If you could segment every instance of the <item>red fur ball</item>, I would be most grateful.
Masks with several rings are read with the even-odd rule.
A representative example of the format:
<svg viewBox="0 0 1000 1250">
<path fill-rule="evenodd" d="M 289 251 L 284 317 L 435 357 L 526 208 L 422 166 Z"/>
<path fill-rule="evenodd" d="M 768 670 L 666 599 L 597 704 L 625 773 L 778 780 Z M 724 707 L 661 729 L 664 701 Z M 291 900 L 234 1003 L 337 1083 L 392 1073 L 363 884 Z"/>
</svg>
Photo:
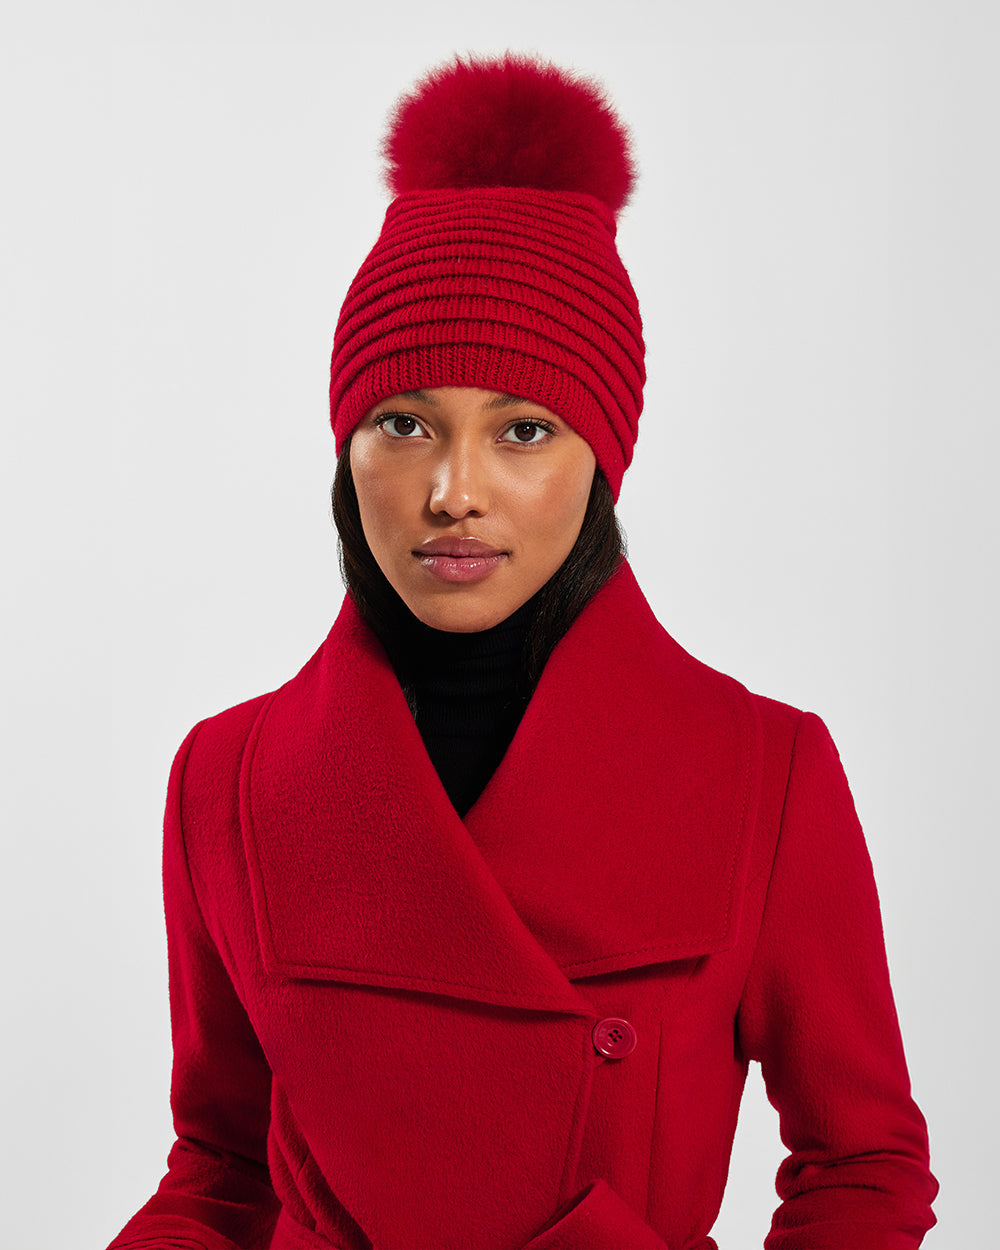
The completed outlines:
<svg viewBox="0 0 1000 1250">
<path fill-rule="evenodd" d="M 601 200 L 616 214 L 626 202 L 635 178 L 627 133 L 597 84 L 545 62 L 510 53 L 499 59 L 461 58 L 431 71 L 394 108 L 382 152 L 387 162 L 386 182 L 393 195 L 416 190 L 488 186 L 531 187 L 556 191 L 586 192 Z"/>
</svg>

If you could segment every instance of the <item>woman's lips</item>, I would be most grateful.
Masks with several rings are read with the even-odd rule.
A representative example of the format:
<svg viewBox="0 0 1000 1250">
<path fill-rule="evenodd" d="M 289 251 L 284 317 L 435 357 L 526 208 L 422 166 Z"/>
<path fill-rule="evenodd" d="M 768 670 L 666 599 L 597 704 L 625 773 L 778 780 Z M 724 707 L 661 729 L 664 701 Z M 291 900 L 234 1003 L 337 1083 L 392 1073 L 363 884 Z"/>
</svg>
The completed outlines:
<svg viewBox="0 0 1000 1250">
<path fill-rule="evenodd" d="M 413 554 L 427 571 L 444 581 L 460 583 L 477 582 L 487 577 L 507 558 L 508 553 L 473 538 L 448 539 L 440 538 L 423 543 Z"/>
</svg>

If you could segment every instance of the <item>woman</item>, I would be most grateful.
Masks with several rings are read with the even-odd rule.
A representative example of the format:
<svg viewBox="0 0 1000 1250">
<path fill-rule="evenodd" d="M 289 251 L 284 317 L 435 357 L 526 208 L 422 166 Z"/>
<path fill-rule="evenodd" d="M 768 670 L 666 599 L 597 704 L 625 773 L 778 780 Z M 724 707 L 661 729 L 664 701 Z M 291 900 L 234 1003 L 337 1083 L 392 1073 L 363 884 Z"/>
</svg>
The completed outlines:
<svg viewBox="0 0 1000 1250">
<path fill-rule="evenodd" d="M 624 560 L 613 508 L 635 439 L 645 373 L 638 304 L 614 245 L 615 217 L 633 181 L 625 135 L 597 90 L 549 67 L 509 57 L 497 62 L 458 62 L 432 75 L 397 110 L 387 144 L 393 199 L 378 241 L 353 282 L 336 329 L 330 406 L 339 457 L 333 498 L 349 595 L 325 643 L 290 683 L 197 725 L 180 749 L 170 778 L 163 854 L 175 1056 L 172 1098 L 177 1136 L 160 1189 L 114 1241 L 114 1248 L 337 1250 L 710 1250 L 748 1061 L 759 1061 L 790 1152 L 781 1169 L 769 1250 L 897 1250 L 917 1246 L 934 1221 L 925 1124 L 911 1097 L 888 978 L 871 866 L 835 748 L 819 718 L 758 696 L 686 655 L 655 620 Z"/>
</svg>

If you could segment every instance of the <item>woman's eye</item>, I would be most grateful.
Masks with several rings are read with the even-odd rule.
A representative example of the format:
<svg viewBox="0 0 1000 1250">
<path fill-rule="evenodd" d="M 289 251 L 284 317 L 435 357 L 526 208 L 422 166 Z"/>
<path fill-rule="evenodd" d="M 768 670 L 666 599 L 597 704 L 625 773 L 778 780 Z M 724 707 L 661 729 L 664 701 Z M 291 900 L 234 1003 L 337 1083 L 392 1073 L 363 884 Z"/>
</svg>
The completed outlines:
<svg viewBox="0 0 1000 1250">
<path fill-rule="evenodd" d="M 528 444 L 540 442 L 551 432 L 549 428 L 537 422 L 531 421 L 517 422 L 504 433 L 504 440 Z"/>
<path fill-rule="evenodd" d="M 379 418 L 377 424 L 392 437 L 403 438 L 411 437 L 421 432 L 421 427 L 413 416 L 389 414 Z"/>
</svg>

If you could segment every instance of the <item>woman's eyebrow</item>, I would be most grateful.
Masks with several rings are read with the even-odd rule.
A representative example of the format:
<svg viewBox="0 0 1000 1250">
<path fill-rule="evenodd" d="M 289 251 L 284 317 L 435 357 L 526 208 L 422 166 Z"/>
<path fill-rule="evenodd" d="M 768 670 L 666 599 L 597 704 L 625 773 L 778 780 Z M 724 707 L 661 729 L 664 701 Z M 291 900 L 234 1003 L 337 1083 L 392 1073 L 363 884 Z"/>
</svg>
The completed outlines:
<svg viewBox="0 0 1000 1250">
<path fill-rule="evenodd" d="M 482 405 L 482 411 L 493 411 L 533 402 L 522 397 L 504 393 L 500 393 Z M 415 389 L 399 392 L 399 398 L 412 400 L 432 406 L 439 406 L 436 398 L 431 392 L 420 389 Z"/>
<path fill-rule="evenodd" d="M 416 389 L 399 392 L 399 398 L 415 400 L 433 406 L 438 406 L 436 398 L 428 392 L 420 389 Z"/>
<path fill-rule="evenodd" d="M 505 394 L 498 394 L 495 398 L 487 402 L 483 406 L 483 410 L 489 411 L 501 409 L 532 402 L 521 397 Z"/>
</svg>

